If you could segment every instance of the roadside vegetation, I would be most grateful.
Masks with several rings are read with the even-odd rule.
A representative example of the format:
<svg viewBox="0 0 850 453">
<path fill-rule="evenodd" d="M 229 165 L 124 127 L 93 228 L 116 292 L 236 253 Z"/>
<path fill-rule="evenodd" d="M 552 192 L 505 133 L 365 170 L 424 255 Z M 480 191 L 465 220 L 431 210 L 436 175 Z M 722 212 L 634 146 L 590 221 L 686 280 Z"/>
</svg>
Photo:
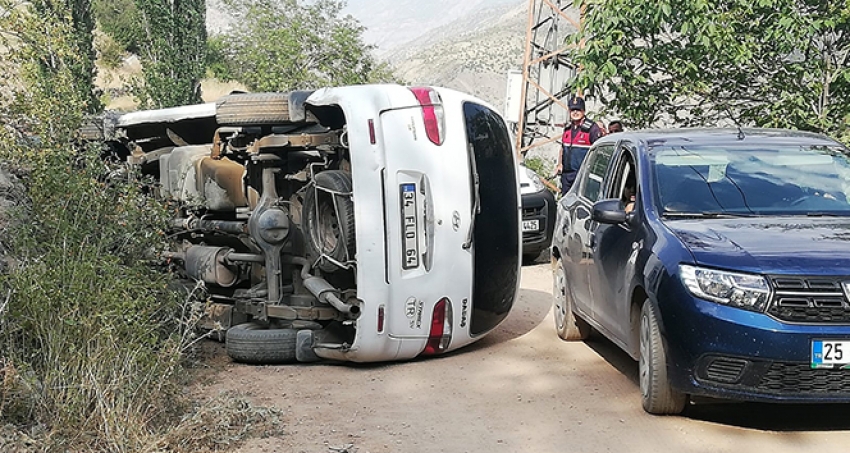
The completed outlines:
<svg viewBox="0 0 850 453">
<path fill-rule="evenodd" d="M 223 81 L 239 81 L 253 91 L 284 91 L 369 83 L 392 82 L 394 78 L 387 65 L 378 62 L 371 53 L 374 47 L 365 44 L 361 38 L 364 28 L 353 17 L 340 15 L 345 2 L 338 0 L 319 0 L 312 2 L 292 0 L 223 0 L 234 22 L 228 30 L 209 39 L 210 49 L 208 60 L 211 75 Z"/>
<path fill-rule="evenodd" d="M 544 182 L 548 190 L 551 191 L 557 195 L 561 195 L 557 185 L 558 183 L 554 166 L 552 162 L 539 156 L 526 156 L 522 163 L 528 168 L 535 172 Z"/>
<path fill-rule="evenodd" d="M 575 85 L 598 99 L 613 116 L 626 119 L 629 127 L 650 127 L 654 125 L 715 126 L 719 124 L 766 127 L 784 127 L 825 133 L 850 144 L 850 5 L 847 1 L 829 2 L 818 0 L 591 0 L 584 2 L 587 6 L 583 32 L 572 36 L 574 62 L 583 68 Z"/>
<path fill-rule="evenodd" d="M 119 67 L 123 58 L 135 54 L 141 62 L 141 73 L 133 75 L 127 82 L 127 89 L 135 98 L 140 108 L 164 108 L 201 102 L 201 80 L 206 76 L 207 34 L 205 26 L 206 0 L 184 0 L 177 2 L 165 2 L 158 0 L 91 0 L 85 3 L 91 5 L 88 16 L 94 18 L 99 28 L 98 41 L 99 65 L 107 70 Z"/>
<path fill-rule="evenodd" d="M 94 451 L 136 451 L 169 419 L 179 414 L 180 406 L 171 404 L 180 391 L 183 320 L 177 295 L 167 290 L 167 277 L 149 265 L 161 241 L 161 212 L 128 181 L 106 181 L 98 150 L 76 142 L 74 136 L 84 113 L 94 110 L 91 53 L 91 30 L 79 10 L 82 2 L 61 6 L 39 1 L 25 5 L 3 0 L 0 27 L 4 32 L 4 89 L 12 95 L 3 107 L 4 126 L 0 133 L 3 166 L 25 187 L 6 208 L 8 220 L 2 239 L 6 265 L 0 283 L 3 295 L 0 314 L 0 416 L 5 426 L 0 451 L 79 451 L 83 446 Z"/>
<path fill-rule="evenodd" d="M 166 247 L 167 209 L 149 195 L 149 185 L 124 165 L 103 159 L 101 144 L 82 142 L 78 133 L 86 115 L 103 110 L 103 94 L 94 86 L 98 67 L 113 67 L 129 54 L 140 55 L 142 75 L 127 87 L 140 106 L 157 108 L 200 102 L 200 82 L 207 70 L 208 59 L 204 1 L 163 2 L 151 0 L 0 0 L 0 159 L 0 361 L 0 452 L 183 452 L 224 451 L 253 436 L 281 435 L 282 423 L 278 409 L 253 406 L 243 395 L 225 394 L 208 401 L 195 401 L 186 390 L 193 381 L 193 360 L 200 338 L 194 326 L 203 308 L 202 287 L 178 285 L 158 253 Z M 341 84 L 368 81 L 376 68 L 359 38 L 362 28 L 348 18 L 339 21 L 333 30 L 339 56 L 355 55 L 340 77 L 341 67 L 328 66 L 315 69 L 324 75 L 314 83 Z M 326 9 L 305 11 L 303 27 L 313 27 L 339 13 L 339 2 L 319 2 Z M 286 88 L 293 82 L 281 80 L 278 88 Z M 312 54 L 314 58 L 334 59 L 324 54 Z M 315 35 L 312 44 L 329 37 Z M 278 71 L 275 66 L 255 70 Z"/>
</svg>

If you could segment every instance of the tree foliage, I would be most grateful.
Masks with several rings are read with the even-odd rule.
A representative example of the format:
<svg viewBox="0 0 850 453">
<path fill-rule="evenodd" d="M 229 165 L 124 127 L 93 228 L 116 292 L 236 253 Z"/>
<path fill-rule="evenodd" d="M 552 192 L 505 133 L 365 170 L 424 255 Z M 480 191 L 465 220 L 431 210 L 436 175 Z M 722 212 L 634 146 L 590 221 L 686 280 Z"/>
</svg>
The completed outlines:
<svg viewBox="0 0 850 453">
<path fill-rule="evenodd" d="M 236 2 L 231 0 L 226 3 L 235 17 L 234 24 L 229 30 L 211 41 L 212 56 L 210 67 L 213 75 L 222 80 L 236 80 L 257 91 L 277 91 L 389 81 L 393 78 L 385 65 L 377 63 L 370 53 L 373 48 L 362 41 L 363 27 L 351 16 L 339 16 L 345 2 L 338 0 L 320 0 L 309 3 L 292 0 L 249 0 Z"/>
<path fill-rule="evenodd" d="M 100 29 L 114 40 L 127 52 L 138 53 L 145 36 L 142 19 L 134 0 L 93 0 L 92 10 Z"/>
<path fill-rule="evenodd" d="M 172 214 L 148 193 L 127 169 L 102 160 L 99 144 L 82 144 L 77 133 L 84 111 L 92 107 L 89 68 L 93 67 L 93 55 L 79 44 L 85 35 L 91 41 L 90 16 L 84 2 L 0 0 L 0 230 L 0 395 L 0 449 L 4 452 L 168 452 L 212 451 L 255 434 L 275 434 L 277 413 L 254 409 L 246 402 L 217 399 L 184 416 L 185 354 L 196 340 L 194 328 L 201 305 L 191 303 L 184 290 L 174 292 L 170 274 L 163 272 L 158 253 L 166 246 L 165 223 Z"/>
<path fill-rule="evenodd" d="M 90 0 L 65 0 L 61 1 L 35 0 L 27 2 L 20 0 L 0 0 L 0 50 L 6 73 L 2 83 L 4 91 L 10 94 L 18 112 L 28 112 L 37 117 L 46 119 L 60 115 L 69 119 L 78 118 L 84 113 L 92 113 L 100 110 L 102 106 L 94 86 L 95 71 L 94 60 L 93 32 L 94 23 L 90 13 Z M 41 105 L 41 99 L 62 96 L 68 101 L 65 105 Z M 50 111 L 53 107 L 59 111 Z M 71 120 L 70 125 L 76 127 Z"/>
<path fill-rule="evenodd" d="M 0 223 L 4 232 L 0 249 L 0 416 L 7 428 L 20 427 L 30 434 L 26 445 L 10 445 L 0 438 L 3 451 L 142 451 L 142 446 L 155 444 L 157 439 L 150 440 L 177 408 L 185 336 L 180 336 L 180 301 L 166 286 L 169 276 L 151 267 L 153 253 L 164 246 L 164 212 L 130 180 L 104 182 L 105 171 L 98 146 L 83 146 L 76 134 L 84 113 L 99 108 L 92 90 L 93 64 L 91 16 L 88 1 L 32 1 L 0 0 L 0 51 L 0 92 L 0 161 L 3 166 Z"/>
<path fill-rule="evenodd" d="M 137 85 L 135 93 L 142 105 L 146 107 L 160 108 L 191 104 L 201 102 L 200 82 L 205 73 L 207 35 L 205 25 L 206 9 L 205 0 L 135 0 L 144 35 L 140 51 L 143 70 L 143 83 Z"/>
<path fill-rule="evenodd" d="M 603 102 L 608 110 L 620 115 L 633 125 L 640 127 L 663 124 L 696 125 L 715 125 L 728 119 L 744 125 L 788 127 L 843 135 L 850 125 L 850 1 L 798 0 L 587 0 L 583 32 L 572 37 L 573 56 L 582 69 L 576 84 Z"/>
</svg>

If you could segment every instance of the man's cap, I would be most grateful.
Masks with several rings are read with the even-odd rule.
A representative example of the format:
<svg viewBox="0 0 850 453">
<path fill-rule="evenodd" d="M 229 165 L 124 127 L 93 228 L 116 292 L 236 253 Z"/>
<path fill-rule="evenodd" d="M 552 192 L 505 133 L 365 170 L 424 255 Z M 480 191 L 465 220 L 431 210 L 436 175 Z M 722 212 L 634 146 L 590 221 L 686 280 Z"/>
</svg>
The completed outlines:
<svg viewBox="0 0 850 453">
<path fill-rule="evenodd" d="M 585 102 L 583 98 L 579 96 L 572 96 L 568 102 L 568 106 L 569 110 L 578 110 L 585 111 Z"/>
</svg>

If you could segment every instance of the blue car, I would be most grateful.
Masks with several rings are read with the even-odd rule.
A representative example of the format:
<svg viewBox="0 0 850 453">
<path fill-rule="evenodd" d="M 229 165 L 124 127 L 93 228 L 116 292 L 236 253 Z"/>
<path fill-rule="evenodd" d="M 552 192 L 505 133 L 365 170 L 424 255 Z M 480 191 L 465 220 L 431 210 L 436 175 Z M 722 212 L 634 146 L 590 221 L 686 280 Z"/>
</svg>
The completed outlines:
<svg viewBox="0 0 850 453">
<path fill-rule="evenodd" d="M 643 409 L 654 414 L 682 413 L 692 395 L 748 401 L 795 403 L 850 403 L 850 148 L 821 135 L 783 130 L 755 129 L 682 129 L 618 133 L 599 139 L 589 151 L 572 189 L 559 201 L 553 246 L 554 274 L 554 310 L 557 333 L 565 340 L 583 340 L 595 329 L 637 360 Z"/>
</svg>

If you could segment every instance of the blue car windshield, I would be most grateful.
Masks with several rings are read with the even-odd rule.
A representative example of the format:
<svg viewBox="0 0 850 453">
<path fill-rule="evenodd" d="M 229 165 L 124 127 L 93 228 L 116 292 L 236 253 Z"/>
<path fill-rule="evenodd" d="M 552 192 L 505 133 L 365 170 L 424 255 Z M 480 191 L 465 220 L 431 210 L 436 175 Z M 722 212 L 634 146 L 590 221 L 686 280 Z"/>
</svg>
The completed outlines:
<svg viewBox="0 0 850 453">
<path fill-rule="evenodd" d="M 724 146 L 662 146 L 654 148 L 650 154 L 657 206 L 665 216 L 690 215 L 809 215 L 850 216 L 850 151 L 840 146 L 794 145 L 749 146 L 742 145 Z"/>
</svg>

